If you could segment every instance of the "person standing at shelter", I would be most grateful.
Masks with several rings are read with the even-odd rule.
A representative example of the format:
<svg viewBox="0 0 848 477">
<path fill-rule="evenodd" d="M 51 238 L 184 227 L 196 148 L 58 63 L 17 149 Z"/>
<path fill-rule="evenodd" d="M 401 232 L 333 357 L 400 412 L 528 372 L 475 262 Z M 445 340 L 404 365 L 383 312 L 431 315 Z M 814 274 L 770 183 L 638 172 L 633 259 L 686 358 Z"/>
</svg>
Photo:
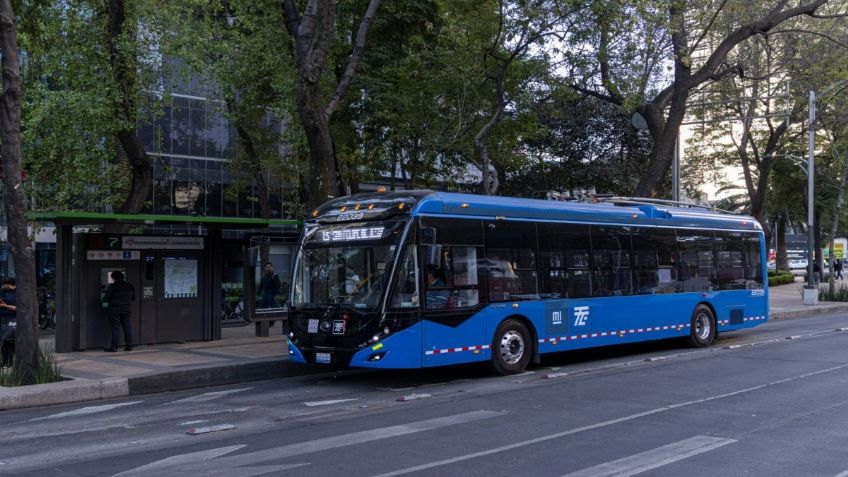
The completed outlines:
<svg viewBox="0 0 848 477">
<path fill-rule="evenodd" d="M 110 274 L 113 281 L 108 287 L 105 293 L 104 301 L 107 305 L 107 314 L 111 327 L 111 347 L 103 349 L 104 351 L 111 352 L 117 352 L 121 326 L 123 328 L 125 339 L 125 351 L 132 351 L 132 333 L 130 320 L 131 316 L 131 306 L 135 299 L 135 291 L 133 286 L 125 280 L 123 272 L 116 270 Z"/>
<path fill-rule="evenodd" d="M 837 258 L 834 263 L 834 267 L 835 277 L 837 279 L 843 279 L 842 275 L 843 263 L 841 259 Z"/>
<path fill-rule="evenodd" d="M 259 308 L 276 308 L 276 297 L 280 294 L 282 284 L 279 276 L 274 272 L 273 265 L 269 262 L 265 264 L 264 273 L 261 279 L 258 291 L 261 299 Z"/>
<path fill-rule="evenodd" d="M 5 367 L 11 365 L 13 353 L 16 328 L 15 324 L 16 320 L 16 282 L 14 278 L 9 277 L 4 279 L 0 291 L 0 354 L 2 354 L 2 363 Z"/>
</svg>

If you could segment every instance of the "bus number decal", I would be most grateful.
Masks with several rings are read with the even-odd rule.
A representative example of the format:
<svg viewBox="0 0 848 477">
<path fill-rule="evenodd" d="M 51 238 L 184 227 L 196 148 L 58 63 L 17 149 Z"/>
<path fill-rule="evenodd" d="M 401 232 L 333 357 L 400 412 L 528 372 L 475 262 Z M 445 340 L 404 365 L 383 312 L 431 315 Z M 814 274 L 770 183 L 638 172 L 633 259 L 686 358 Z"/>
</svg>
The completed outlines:
<svg viewBox="0 0 848 477">
<path fill-rule="evenodd" d="M 751 292 L 751 296 L 756 297 L 761 297 L 765 296 L 765 290 L 763 289 L 752 289 Z"/>
<path fill-rule="evenodd" d="M 355 213 L 339 214 L 337 218 L 337 221 L 341 221 L 358 220 L 362 219 L 364 217 L 364 213 L 360 212 Z"/>
</svg>

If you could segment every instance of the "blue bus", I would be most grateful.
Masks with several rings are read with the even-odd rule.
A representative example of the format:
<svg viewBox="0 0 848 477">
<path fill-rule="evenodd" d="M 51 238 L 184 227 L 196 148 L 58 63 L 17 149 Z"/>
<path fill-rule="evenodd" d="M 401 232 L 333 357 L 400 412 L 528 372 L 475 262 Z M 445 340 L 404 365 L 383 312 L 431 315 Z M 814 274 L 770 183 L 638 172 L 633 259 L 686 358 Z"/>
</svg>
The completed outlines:
<svg viewBox="0 0 848 477">
<path fill-rule="evenodd" d="M 768 312 L 764 235 L 758 222 L 751 217 L 636 199 L 611 200 L 598 203 L 522 199 L 417 190 L 359 194 L 335 199 L 314 210 L 306 221 L 298 249 L 290 293 L 288 348 L 292 361 L 376 368 L 416 368 L 490 361 L 497 373 L 518 374 L 543 354 L 592 347 L 680 337 L 696 347 L 712 345 L 717 333 L 758 326 L 767 320 Z"/>
</svg>

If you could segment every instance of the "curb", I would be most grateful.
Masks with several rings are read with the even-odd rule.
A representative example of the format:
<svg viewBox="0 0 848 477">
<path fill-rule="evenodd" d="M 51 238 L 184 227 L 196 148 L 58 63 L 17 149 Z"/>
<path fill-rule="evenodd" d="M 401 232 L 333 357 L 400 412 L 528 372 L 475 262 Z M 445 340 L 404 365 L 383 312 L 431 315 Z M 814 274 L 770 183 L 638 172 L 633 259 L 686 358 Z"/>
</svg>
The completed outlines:
<svg viewBox="0 0 848 477">
<path fill-rule="evenodd" d="M 136 376 L 127 378 L 128 384 L 128 395 L 150 394 L 159 392 L 176 391 L 231 384 L 252 381 L 257 381 L 327 372 L 326 368 L 309 365 L 305 365 L 290 363 L 286 357 L 272 360 L 218 366 L 214 365 Z"/>
<path fill-rule="evenodd" d="M 105 399 L 124 397 L 129 395 L 128 379 L 124 378 L 110 378 L 102 380 L 71 380 L 53 383 L 25 386 L 0 388 L 0 410 L 8 410 Z"/>
<path fill-rule="evenodd" d="M 813 316 L 841 312 L 848 312 L 848 304 L 841 305 L 817 306 L 809 305 L 809 309 L 802 309 L 779 312 L 769 313 L 769 321 L 774 320 L 775 321 Z"/>
</svg>

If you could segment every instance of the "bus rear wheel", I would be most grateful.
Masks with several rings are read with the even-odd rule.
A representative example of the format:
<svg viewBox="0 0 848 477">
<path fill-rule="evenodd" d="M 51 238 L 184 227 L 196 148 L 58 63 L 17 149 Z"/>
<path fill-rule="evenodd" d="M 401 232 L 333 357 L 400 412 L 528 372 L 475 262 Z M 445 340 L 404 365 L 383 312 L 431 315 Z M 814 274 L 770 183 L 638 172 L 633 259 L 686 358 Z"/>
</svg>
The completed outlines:
<svg viewBox="0 0 848 477">
<path fill-rule="evenodd" d="M 533 350 L 532 336 L 525 324 L 515 319 L 507 319 L 500 324 L 496 330 L 491 348 L 492 356 L 492 365 L 495 371 L 502 375 L 510 375 L 519 373 L 525 370 L 532 358 Z"/>
<path fill-rule="evenodd" d="M 702 304 L 697 306 L 693 312 L 690 324 L 690 331 L 689 342 L 690 346 L 697 348 L 705 347 L 710 345 L 714 342 L 716 335 L 716 320 L 712 310 L 707 306 Z"/>
</svg>

